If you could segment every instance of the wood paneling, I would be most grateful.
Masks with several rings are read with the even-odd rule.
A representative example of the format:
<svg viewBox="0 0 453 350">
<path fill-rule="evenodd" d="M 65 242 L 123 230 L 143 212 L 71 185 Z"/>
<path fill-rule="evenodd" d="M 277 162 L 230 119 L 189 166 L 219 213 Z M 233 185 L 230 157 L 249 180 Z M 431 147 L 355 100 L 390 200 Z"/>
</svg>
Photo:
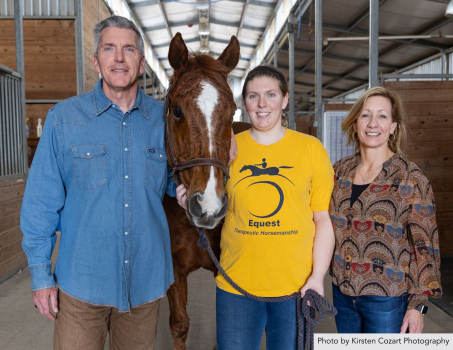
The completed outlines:
<svg viewBox="0 0 453 350">
<path fill-rule="evenodd" d="M 15 228 L 0 233 L 0 249 L 4 248 L 12 243 L 22 239 L 23 235 L 19 227 L 15 227 Z"/>
<path fill-rule="evenodd" d="M 436 213 L 440 236 L 441 254 L 453 254 L 453 117 L 453 81 L 424 81 L 422 82 L 388 82 L 385 87 L 394 89 L 401 95 L 408 118 L 408 123 L 410 130 L 410 141 L 406 146 L 404 150 L 410 160 L 414 161 L 420 167 L 431 182 L 435 197 L 436 205 Z"/>
<path fill-rule="evenodd" d="M 408 125 L 410 129 L 425 129 L 423 130 L 432 129 L 437 129 L 446 128 L 453 129 L 453 116 L 408 116 Z M 453 97 L 453 90 L 452 95 Z"/>
<path fill-rule="evenodd" d="M 411 90 L 425 90 L 428 94 L 428 91 L 435 90 L 453 89 L 452 82 L 450 81 L 395 81 L 391 82 L 387 82 L 385 85 L 386 88 L 390 88 L 395 90 L 399 93 L 400 91 Z M 425 98 L 424 101 L 429 101 L 429 99 Z"/>
<path fill-rule="evenodd" d="M 0 262 L 0 276 L 2 277 L 13 271 L 24 264 L 27 260 L 24 252 L 22 251 L 18 253 L 18 254 L 3 262 Z"/>
<path fill-rule="evenodd" d="M 24 192 L 25 188 L 25 183 L 20 183 L 22 184 L 15 184 L 13 185 L 0 188 L 0 203 L 23 197 Z"/>
<path fill-rule="evenodd" d="M 74 20 L 39 20 L 23 19 L 25 79 L 26 99 L 64 99 L 76 95 L 77 91 L 76 72 L 75 33 Z M 0 63 L 16 70 L 15 57 L 14 20 L 0 20 Z"/>
<path fill-rule="evenodd" d="M 106 18 L 111 16 L 111 14 L 104 2 L 96 2 L 89 0 L 83 0 L 83 25 L 84 47 L 84 59 L 85 81 L 85 91 L 87 92 L 93 89 L 95 85 L 99 80 L 99 76 L 94 67 L 93 59 L 94 53 L 94 38 L 93 31 L 96 24 Z"/>
<path fill-rule="evenodd" d="M 20 213 L 23 195 L 25 188 L 25 178 L 12 179 L 0 181 L 0 278 L 15 270 L 26 262 L 26 258 L 21 247 L 22 233 L 20 229 Z"/>
</svg>

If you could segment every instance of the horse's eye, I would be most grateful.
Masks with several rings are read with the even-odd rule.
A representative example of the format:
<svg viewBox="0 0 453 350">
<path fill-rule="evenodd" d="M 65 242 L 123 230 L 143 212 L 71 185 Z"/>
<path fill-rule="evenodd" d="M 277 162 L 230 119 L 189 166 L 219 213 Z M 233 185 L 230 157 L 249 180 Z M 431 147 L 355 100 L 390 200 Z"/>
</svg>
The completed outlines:
<svg viewBox="0 0 453 350">
<path fill-rule="evenodd" d="M 183 113 L 180 107 L 179 106 L 175 106 L 171 109 L 173 110 L 173 113 L 176 119 L 177 117 L 178 119 L 183 117 Z"/>
</svg>

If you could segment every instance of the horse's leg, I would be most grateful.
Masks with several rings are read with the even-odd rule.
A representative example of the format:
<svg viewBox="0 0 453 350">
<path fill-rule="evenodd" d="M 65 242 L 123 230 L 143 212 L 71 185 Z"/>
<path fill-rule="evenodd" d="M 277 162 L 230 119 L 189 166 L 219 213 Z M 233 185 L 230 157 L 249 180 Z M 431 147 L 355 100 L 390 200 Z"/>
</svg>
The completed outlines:
<svg viewBox="0 0 453 350">
<path fill-rule="evenodd" d="M 190 324 L 190 319 L 186 311 L 187 301 L 187 274 L 176 269 L 174 269 L 175 282 L 170 287 L 167 293 L 167 297 L 169 301 L 170 311 L 170 329 L 173 337 L 175 350 L 186 350 L 186 341 Z"/>
</svg>

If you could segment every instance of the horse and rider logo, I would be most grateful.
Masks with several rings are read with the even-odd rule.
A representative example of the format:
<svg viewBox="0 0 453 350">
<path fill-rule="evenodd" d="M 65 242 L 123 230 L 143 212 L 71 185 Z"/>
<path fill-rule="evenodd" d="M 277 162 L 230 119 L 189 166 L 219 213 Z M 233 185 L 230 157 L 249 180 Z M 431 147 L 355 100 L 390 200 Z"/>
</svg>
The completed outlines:
<svg viewBox="0 0 453 350">
<path fill-rule="evenodd" d="M 268 169 L 267 165 L 266 158 L 262 158 L 262 163 L 251 165 L 244 165 L 239 172 L 241 173 L 247 170 L 251 170 L 251 175 L 246 176 L 238 181 L 236 183 L 233 188 L 237 186 L 240 182 L 248 178 L 252 177 L 256 177 L 264 175 L 273 176 L 278 176 L 282 177 L 288 181 L 294 186 L 295 186 L 293 182 L 286 177 L 280 174 L 280 169 L 289 169 L 294 168 L 290 166 L 270 167 Z M 279 195 L 279 203 L 274 211 L 267 215 L 261 216 L 253 214 L 249 211 L 250 214 L 258 218 L 268 218 L 273 216 L 279 212 L 283 205 L 284 201 L 284 195 L 282 190 L 280 186 L 276 183 L 272 181 L 258 181 L 250 184 L 247 188 L 259 184 L 267 184 L 272 186 L 278 191 Z"/>
</svg>

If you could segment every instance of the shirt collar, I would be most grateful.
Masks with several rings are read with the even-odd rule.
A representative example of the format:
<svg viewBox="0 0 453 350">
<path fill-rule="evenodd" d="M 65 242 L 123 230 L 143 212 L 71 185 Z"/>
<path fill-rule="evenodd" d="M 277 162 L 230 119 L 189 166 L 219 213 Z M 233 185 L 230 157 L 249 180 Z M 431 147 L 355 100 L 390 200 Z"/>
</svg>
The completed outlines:
<svg viewBox="0 0 453 350">
<path fill-rule="evenodd" d="M 109 100 L 105 94 L 102 89 L 102 84 L 103 80 L 101 78 L 96 84 L 93 90 L 94 92 L 94 102 L 96 115 L 99 116 L 109 108 L 113 103 Z M 148 106 L 146 100 L 142 91 L 138 85 L 137 97 L 134 104 L 131 110 L 137 108 L 145 118 L 149 119 Z"/>
</svg>

